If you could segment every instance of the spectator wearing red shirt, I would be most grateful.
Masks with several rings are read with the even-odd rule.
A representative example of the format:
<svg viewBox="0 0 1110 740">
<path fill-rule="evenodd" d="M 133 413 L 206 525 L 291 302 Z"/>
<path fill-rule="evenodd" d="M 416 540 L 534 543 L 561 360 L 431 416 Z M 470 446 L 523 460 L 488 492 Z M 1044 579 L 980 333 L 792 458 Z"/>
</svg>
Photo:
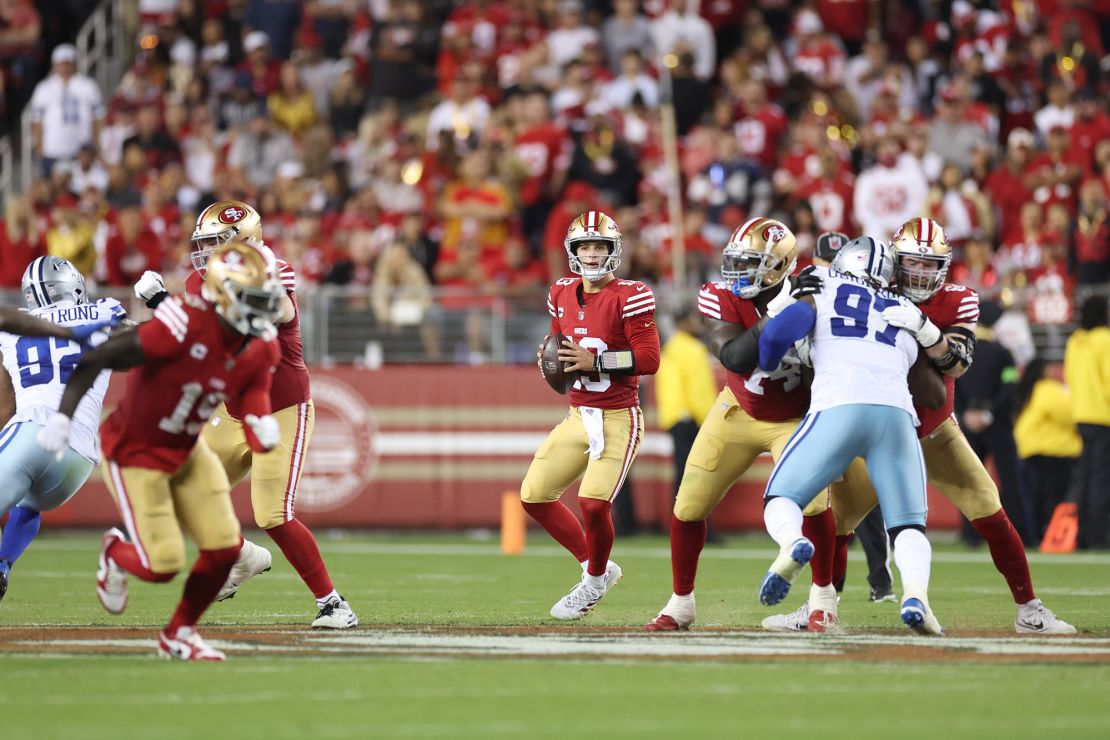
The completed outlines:
<svg viewBox="0 0 1110 740">
<path fill-rule="evenodd" d="M 156 234 L 145 225 L 140 204 L 132 200 L 120 208 L 104 249 L 104 258 L 107 270 L 107 284 L 114 286 L 132 286 L 146 270 L 161 272 L 163 265 L 163 244 Z"/>
<path fill-rule="evenodd" d="M 826 29 L 843 40 L 850 54 L 856 54 L 860 52 L 865 34 L 870 29 L 877 28 L 879 17 L 879 3 L 874 0 L 816 0 L 816 10 Z"/>
<path fill-rule="evenodd" d="M 565 128 L 552 121 L 547 95 L 541 90 L 534 90 L 525 95 L 520 108 L 519 132 L 512 150 L 526 178 L 520 185 L 518 198 L 521 205 L 520 216 L 525 237 L 533 255 L 542 254 L 542 241 L 548 218 L 558 193 L 562 188 L 573 150 L 573 144 Z"/>
<path fill-rule="evenodd" d="M 995 208 L 995 222 L 998 226 L 998 240 L 1004 244 L 1020 237 L 1021 227 L 1019 219 L 1015 217 L 1024 203 L 1032 200 L 1032 193 L 1026 184 L 1026 176 L 1033 144 L 1033 136 L 1027 129 L 1017 128 L 1010 132 L 1007 139 L 1007 147 L 1004 160 L 987 178 L 985 188 Z"/>
<path fill-rule="evenodd" d="M 1033 197 L 1045 210 L 1055 203 L 1060 203 L 1067 207 L 1070 213 L 1075 214 L 1077 203 L 1077 186 L 1085 171 L 1069 154 L 1069 139 L 1068 130 L 1062 126 L 1054 126 L 1049 132 L 1046 151 L 1031 161 L 1027 184 L 1033 192 Z"/>
<path fill-rule="evenodd" d="M 996 298 L 1001 290 L 1001 277 L 993 262 L 994 254 L 989 240 L 981 233 L 976 233 L 964 244 L 962 260 L 954 263 L 948 277 L 951 283 L 965 286 L 976 292 L 984 300 Z"/>
<path fill-rule="evenodd" d="M 819 154 L 821 171 L 818 177 L 807 178 L 794 194 L 794 202 L 808 202 L 818 232 L 835 231 L 851 236 L 856 234 L 857 230 L 852 220 L 852 210 L 855 178 L 850 172 L 843 170 L 839 155 L 830 147 L 826 147 Z"/>
<path fill-rule="evenodd" d="M 448 184 L 440 201 L 440 210 L 443 220 L 443 232 L 440 257 L 451 256 L 464 246 L 475 246 L 482 259 L 502 252 L 509 235 L 510 219 L 513 213 L 511 196 L 505 186 L 491 174 L 489 154 L 481 149 L 466 155 L 460 163 L 457 178 Z"/>
<path fill-rule="evenodd" d="M 10 199 L 7 205 L 4 219 L 0 224 L 0 287 L 15 289 L 20 287 L 23 273 L 32 260 L 46 254 L 45 234 L 41 232 L 36 215 L 27 197 L 17 196 Z"/>
<path fill-rule="evenodd" d="M 1004 276 L 1010 276 L 1035 269 L 1041 265 L 1041 255 L 1044 230 L 1044 213 L 1041 205 L 1031 200 L 1021 206 L 1019 220 L 1019 231 L 1015 237 L 1002 243 L 996 257 L 996 265 Z"/>
<path fill-rule="evenodd" d="M 759 81 L 750 79 L 744 81 L 739 87 L 740 100 L 739 113 L 735 126 L 735 132 L 743 155 L 758 161 L 765 171 L 770 172 L 775 166 L 781 141 L 787 130 L 788 126 L 785 115 L 781 107 L 768 101 L 766 87 Z"/>
<path fill-rule="evenodd" d="M 1090 179 L 1085 182 L 1080 190 L 1080 203 L 1074 231 L 1074 256 L 1075 271 L 1079 284 L 1105 284 L 1110 278 L 1110 222 L 1108 222 L 1108 197 L 1102 182 L 1096 179 Z"/>
<path fill-rule="evenodd" d="M 1062 235 L 1055 232 L 1045 232 L 1042 236 L 1041 265 L 1027 272 L 1028 282 L 1028 309 L 1030 321 L 1036 324 L 1063 324 L 1071 320 L 1074 297 L 1074 280 L 1068 273 Z"/>
<path fill-rule="evenodd" d="M 1094 167 L 1095 161 L 1094 156 L 1098 145 L 1101 141 L 1110 140 L 1110 118 L 1102 107 L 1094 91 L 1088 87 L 1075 93 L 1075 115 L 1070 131 L 1070 141 L 1069 158 L 1088 171 Z"/>
<path fill-rule="evenodd" d="M 803 8 L 794 18 L 794 32 L 796 48 L 793 60 L 793 66 L 805 74 L 818 86 L 824 88 L 833 88 L 839 86 L 843 80 L 846 58 L 844 51 L 840 44 L 828 35 L 819 15 L 813 9 Z"/>
</svg>

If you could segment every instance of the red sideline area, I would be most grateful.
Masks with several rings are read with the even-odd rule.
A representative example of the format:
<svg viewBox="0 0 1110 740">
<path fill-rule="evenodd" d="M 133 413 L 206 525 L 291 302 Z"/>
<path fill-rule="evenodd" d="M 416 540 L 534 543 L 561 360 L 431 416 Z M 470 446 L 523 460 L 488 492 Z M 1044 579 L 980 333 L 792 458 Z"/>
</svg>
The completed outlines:
<svg viewBox="0 0 1110 740">
<path fill-rule="evenodd" d="M 313 394 L 317 411 L 316 426 L 297 502 L 296 515 L 311 527 L 370 527 L 427 528 L 494 527 L 499 523 L 501 493 L 516 489 L 536 447 L 566 407 L 566 399 L 549 390 L 533 367 L 390 367 L 372 371 L 352 368 L 313 369 Z M 644 447 L 631 473 L 636 516 L 643 526 L 665 528 L 670 518 L 670 439 L 650 422 L 650 384 L 641 389 L 649 419 Z M 733 490 L 713 516 L 714 525 L 724 530 L 762 529 L 761 496 L 771 463 L 767 457 Z M 118 514 L 97 470 L 83 490 L 63 508 L 45 515 L 49 526 L 100 527 L 118 523 Z M 957 528 L 959 514 L 947 500 L 930 490 L 930 527 Z M 235 508 L 245 526 L 253 526 L 247 483 L 234 490 Z M 115 378 L 105 406 L 110 409 L 121 390 L 124 377 Z"/>
</svg>

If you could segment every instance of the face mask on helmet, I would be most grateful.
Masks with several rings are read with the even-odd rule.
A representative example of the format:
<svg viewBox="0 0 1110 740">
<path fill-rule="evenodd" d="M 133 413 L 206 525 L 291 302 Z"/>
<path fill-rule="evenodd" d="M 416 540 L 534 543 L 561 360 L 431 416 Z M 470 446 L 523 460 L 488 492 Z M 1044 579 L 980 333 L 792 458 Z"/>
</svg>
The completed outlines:
<svg viewBox="0 0 1110 740">
<path fill-rule="evenodd" d="M 276 323 L 279 317 L 283 290 L 272 260 L 262 249 L 241 242 L 224 246 L 214 254 L 209 262 L 202 289 L 203 298 L 213 304 L 218 315 L 239 334 L 271 339 L 277 334 Z"/>
<path fill-rule="evenodd" d="M 226 278 L 223 284 L 226 291 L 233 300 L 222 310 L 217 304 L 217 312 L 241 334 L 259 337 L 266 340 L 272 339 L 277 333 L 276 323 L 279 313 L 281 294 L 280 286 L 268 284 L 260 288 L 242 285 Z"/>
<path fill-rule="evenodd" d="M 234 236 L 234 230 L 229 230 L 213 235 L 197 235 L 192 238 L 192 243 L 195 248 L 190 255 L 194 270 L 203 276 L 207 268 L 207 263 L 212 254 L 221 246 Z"/>
<path fill-rule="evenodd" d="M 63 307 L 88 303 L 88 297 L 83 275 L 67 260 L 56 257 L 41 257 L 32 261 L 25 270 L 20 287 L 27 307 L 32 309 L 50 306 Z"/>
<path fill-rule="evenodd" d="M 203 276 L 207 268 L 208 260 L 215 251 L 234 238 L 256 246 L 262 243 L 260 216 L 252 207 L 237 201 L 220 201 L 205 208 L 199 216 L 191 239 L 194 249 L 190 255 L 193 268 Z"/>
<path fill-rule="evenodd" d="M 897 282 L 902 293 L 916 303 L 931 298 L 942 286 L 946 278 L 951 256 L 919 255 L 899 254 L 897 260 Z"/>
<path fill-rule="evenodd" d="M 769 286 L 764 285 L 766 276 L 780 267 L 778 259 L 773 255 L 751 250 L 734 250 L 726 247 L 723 254 L 721 273 L 722 277 L 731 284 L 733 292 L 741 298 L 750 299 Z"/>
<path fill-rule="evenodd" d="M 570 241 L 568 248 L 570 253 L 569 262 L 569 267 L 572 272 L 588 280 L 598 280 L 617 269 L 621 263 L 619 247 L 614 240 L 596 238 L 596 237 Z M 588 244 L 602 244 L 606 245 L 607 255 L 602 258 L 599 265 L 593 266 L 584 264 L 578 254 L 579 249 Z"/>
</svg>

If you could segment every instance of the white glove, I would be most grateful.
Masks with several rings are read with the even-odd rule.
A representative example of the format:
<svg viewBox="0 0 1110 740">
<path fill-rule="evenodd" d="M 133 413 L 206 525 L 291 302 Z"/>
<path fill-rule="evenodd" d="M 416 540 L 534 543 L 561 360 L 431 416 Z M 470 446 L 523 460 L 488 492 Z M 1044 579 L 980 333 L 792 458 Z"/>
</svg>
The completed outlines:
<svg viewBox="0 0 1110 740">
<path fill-rule="evenodd" d="M 37 436 L 37 442 L 44 449 L 54 454 L 56 460 L 62 460 L 69 448 L 69 443 L 71 424 L 71 418 L 59 412 L 54 412 L 39 432 Z"/>
<path fill-rule="evenodd" d="M 926 348 L 931 347 L 941 341 L 942 335 L 939 329 L 919 308 L 908 301 L 905 301 L 882 311 L 882 318 L 887 324 L 905 329 L 911 332 L 921 346 Z"/>
<path fill-rule="evenodd" d="M 245 423 L 249 425 L 251 429 L 258 441 L 266 450 L 270 450 L 276 447 L 281 441 L 280 428 L 276 419 L 271 414 L 261 417 L 251 414 L 247 414 L 244 419 Z"/>
<path fill-rule="evenodd" d="M 791 286 L 789 278 L 782 280 L 781 288 L 779 292 L 767 305 L 766 314 L 770 319 L 775 317 L 791 305 L 796 302 L 795 298 L 791 296 Z"/>
<path fill-rule="evenodd" d="M 149 300 L 159 293 L 166 292 L 164 281 L 162 277 L 159 273 L 152 271 L 146 270 L 134 286 L 134 291 L 137 297 L 145 302 Z"/>
<path fill-rule="evenodd" d="M 801 364 L 812 368 L 812 362 L 810 354 L 811 350 L 811 343 L 809 337 L 807 336 L 795 342 L 794 347 Z"/>
</svg>

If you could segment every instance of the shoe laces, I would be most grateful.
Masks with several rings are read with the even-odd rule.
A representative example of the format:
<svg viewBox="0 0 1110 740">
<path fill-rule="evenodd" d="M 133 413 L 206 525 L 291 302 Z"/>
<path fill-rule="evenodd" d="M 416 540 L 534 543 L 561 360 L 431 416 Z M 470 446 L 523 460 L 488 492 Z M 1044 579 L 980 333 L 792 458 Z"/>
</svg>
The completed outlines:
<svg viewBox="0 0 1110 740">
<path fill-rule="evenodd" d="M 563 600 L 568 606 L 575 607 L 579 607 L 588 606 L 597 603 L 605 593 L 583 582 L 579 582 Z"/>
</svg>

